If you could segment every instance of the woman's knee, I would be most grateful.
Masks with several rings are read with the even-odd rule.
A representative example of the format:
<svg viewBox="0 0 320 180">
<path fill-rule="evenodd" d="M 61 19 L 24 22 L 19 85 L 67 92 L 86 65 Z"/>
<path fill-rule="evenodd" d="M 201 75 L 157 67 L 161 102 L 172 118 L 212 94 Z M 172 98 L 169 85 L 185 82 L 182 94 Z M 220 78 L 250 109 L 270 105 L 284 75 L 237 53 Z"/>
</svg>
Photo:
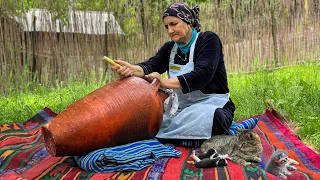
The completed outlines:
<svg viewBox="0 0 320 180">
<path fill-rule="evenodd" d="M 221 108 L 217 108 L 214 114 L 213 124 L 212 131 L 212 135 L 225 134 L 229 134 L 229 127 L 230 127 L 232 123 L 232 119 L 231 115 L 229 115 L 226 111 Z"/>
</svg>

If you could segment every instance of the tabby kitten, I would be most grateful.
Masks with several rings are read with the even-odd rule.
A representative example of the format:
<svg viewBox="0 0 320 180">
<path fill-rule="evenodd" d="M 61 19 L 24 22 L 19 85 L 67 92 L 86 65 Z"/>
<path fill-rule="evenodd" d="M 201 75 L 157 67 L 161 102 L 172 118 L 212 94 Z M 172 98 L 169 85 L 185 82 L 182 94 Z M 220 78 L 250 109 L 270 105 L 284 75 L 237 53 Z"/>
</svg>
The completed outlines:
<svg viewBox="0 0 320 180">
<path fill-rule="evenodd" d="M 251 162 L 261 162 L 259 155 L 262 151 L 262 146 L 260 138 L 258 134 L 254 131 L 250 129 L 249 130 L 245 129 L 235 129 L 239 133 L 236 135 L 220 135 L 214 136 L 204 142 L 201 146 L 201 151 L 206 152 L 210 149 L 216 149 L 219 154 L 225 154 L 235 163 L 240 165 L 247 166 L 251 165 Z"/>
<path fill-rule="evenodd" d="M 291 164 L 297 165 L 300 164 L 296 161 L 288 157 L 288 155 L 287 151 L 281 150 L 276 150 L 272 155 L 269 161 L 266 166 L 266 171 L 276 176 L 281 177 L 285 179 L 287 179 L 287 175 L 288 176 L 292 174 L 289 170 L 298 170 L 293 166 Z"/>
</svg>

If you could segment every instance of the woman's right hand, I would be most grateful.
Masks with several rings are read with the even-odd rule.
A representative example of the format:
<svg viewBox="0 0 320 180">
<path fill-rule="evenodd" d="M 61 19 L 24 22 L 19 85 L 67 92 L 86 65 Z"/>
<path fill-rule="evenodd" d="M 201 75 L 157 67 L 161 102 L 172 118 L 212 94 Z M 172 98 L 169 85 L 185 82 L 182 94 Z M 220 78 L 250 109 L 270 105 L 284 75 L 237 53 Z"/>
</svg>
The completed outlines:
<svg viewBox="0 0 320 180">
<path fill-rule="evenodd" d="M 117 66 L 111 66 L 111 69 L 117 73 L 120 78 L 123 78 L 131 76 L 134 74 L 134 65 L 131 64 L 127 62 L 120 60 L 113 60 L 117 63 L 123 67 Z"/>
</svg>

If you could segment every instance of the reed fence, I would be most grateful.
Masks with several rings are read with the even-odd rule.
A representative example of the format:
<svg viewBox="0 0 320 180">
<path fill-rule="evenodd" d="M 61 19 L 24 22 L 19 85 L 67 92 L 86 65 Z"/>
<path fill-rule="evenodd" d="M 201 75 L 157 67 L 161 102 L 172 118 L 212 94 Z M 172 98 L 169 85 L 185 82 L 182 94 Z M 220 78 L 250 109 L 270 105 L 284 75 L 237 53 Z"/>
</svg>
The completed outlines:
<svg viewBox="0 0 320 180">
<path fill-rule="evenodd" d="M 115 14 L 113 20 L 105 21 L 104 16 L 105 12 L 95 12 L 96 16 L 89 18 L 84 18 L 94 12 L 85 11 L 81 12 L 83 16 L 77 16 L 67 22 L 56 21 L 49 12 L 37 17 L 33 14 L 32 18 L 26 24 L 22 24 L 17 19 L 22 18 L 26 21 L 26 16 L 17 17 L 8 14 L 6 9 L 0 8 L 0 92 L 4 94 L 14 88 L 21 88 L 36 82 L 48 87 L 66 84 L 73 81 L 92 82 L 99 82 L 104 81 L 108 83 L 114 79 L 115 74 L 111 72 L 108 66 L 101 58 L 106 55 L 114 59 L 121 59 L 132 63 L 136 63 L 147 60 L 150 56 L 154 55 L 164 42 L 170 40 L 161 22 L 162 5 L 158 7 L 151 7 L 153 11 L 147 10 L 148 7 L 135 13 L 134 31 L 127 32 L 130 24 L 125 13 L 119 15 Z M 225 1 L 213 0 L 212 2 L 200 4 L 200 17 L 203 31 L 214 31 L 220 36 L 224 49 L 224 55 L 228 73 L 243 73 L 276 68 L 320 60 L 320 4 L 318 0 L 292 0 L 275 1 L 251 0 L 243 1 L 231 0 Z M 120 25 L 121 31 L 114 25 L 115 23 Z M 104 32 L 97 32 L 100 28 Z"/>
</svg>

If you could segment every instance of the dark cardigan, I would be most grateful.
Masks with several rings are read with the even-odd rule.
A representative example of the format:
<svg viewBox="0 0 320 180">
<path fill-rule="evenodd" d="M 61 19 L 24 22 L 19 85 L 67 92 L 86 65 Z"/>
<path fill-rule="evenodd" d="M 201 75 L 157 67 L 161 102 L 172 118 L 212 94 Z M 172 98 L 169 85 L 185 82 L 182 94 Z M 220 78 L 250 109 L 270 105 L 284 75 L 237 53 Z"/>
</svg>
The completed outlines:
<svg viewBox="0 0 320 180">
<path fill-rule="evenodd" d="M 225 67 L 221 41 L 217 34 L 210 31 L 206 31 L 199 34 L 195 47 L 194 54 L 194 71 L 187 73 L 177 77 L 182 87 L 182 92 L 185 93 L 198 90 L 205 94 L 212 94 L 210 93 L 222 94 L 229 93 L 226 69 Z M 165 43 L 155 55 L 145 62 L 137 64 L 143 69 L 145 74 L 149 74 L 153 72 L 157 72 L 161 74 L 169 70 L 169 63 L 170 53 L 174 45 L 174 41 L 170 41 Z M 190 54 L 183 55 L 178 47 L 177 55 L 176 55 L 174 60 L 175 64 L 179 64 L 183 65 L 188 62 L 182 60 Z M 224 108 L 230 112 L 233 116 L 235 109 L 234 103 L 230 100 Z"/>
</svg>

